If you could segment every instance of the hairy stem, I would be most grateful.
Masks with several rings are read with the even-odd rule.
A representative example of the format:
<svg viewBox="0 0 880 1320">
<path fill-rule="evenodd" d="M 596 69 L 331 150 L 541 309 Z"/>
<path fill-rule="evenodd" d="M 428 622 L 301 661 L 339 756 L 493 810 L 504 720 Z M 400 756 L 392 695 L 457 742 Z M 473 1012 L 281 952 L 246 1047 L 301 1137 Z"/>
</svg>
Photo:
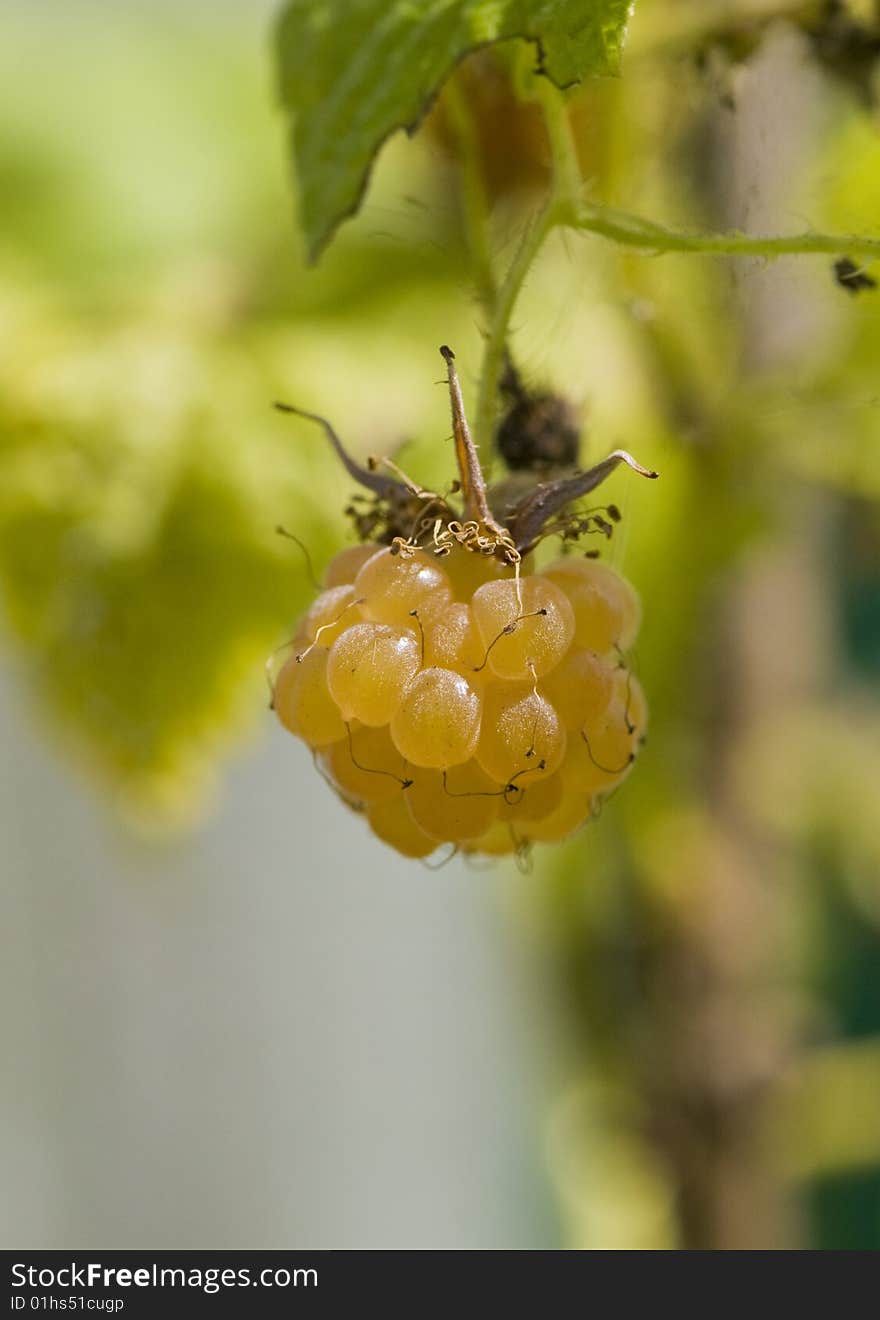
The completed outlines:
<svg viewBox="0 0 880 1320">
<path fill-rule="evenodd" d="M 458 111 L 463 113 L 459 121 L 452 96 L 453 115 L 465 135 L 462 167 L 466 217 L 481 298 L 491 317 L 484 350 L 474 430 L 477 446 L 487 461 L 491 454 L 500 380 L 503 372 L 512 317 L 525 280 L 549 233 L 556 227 L 568 227 L 592 233 L 645 254 L 687 253 L 774 258 L 786 255 L 823 254 L 833 256 L 849 255 L 867 261 L 880 259 L 880 238 L 810 232 L 779 236 L 754 236 L 739 232 L 707 233 L 678 231 L 640 216 L 585 201 L 575 143 L 562 93 L 543 75 L 532 76 L 529 92 L 542 108 L 552 161 L 552 183 L 547 201 L 523 234 L 516 252 L 500 287 L 491 273 L 487 204 L 473 137 L 473 124 L 459 98 Z"/>
<path fill-rule="evenodd" d="M 880 259 L 880 238 L 855 235 L 833 235 L 809 232 L 783 236 L 752 236 L 740 232 L 720 233 L 683 232 L 671 229 L 639 216 L 581 201 L 570 223 L 573 227 L 594 233 L 619 244 L 653 254 L 676 252 L 764 257 L 770 259 L 786 255 L 824 254 L 838 256 L 844 253 L 868 259 Z"/>
<path fill-rule="evenodd" d="M 500 378 L 503 371 L 511 319 L 524 282 L 547 236 L 553 228 L 569 222 L 576 213 L 577 198 L 581 187 L 579 166 L 562 93 L 544 76 L 533 77 L 533 95 L 542 107 L 552 160 L 552 177 L 550 193 L 543 207 L 524 232 L 512 262 L 498 291 L 491 323 L 484 350 L 475 423 L 477 445 L 490 455 L 498 399 Z"/>
<path fill-rule="evenodd" d="M 563 95 L 547 77 L 539 76 L 534 79 L 534 95 L 542 110 L 545 128 L 550 146 L 552 170 L 552 199 L 556 212 L 555 223 L 563 223 L 566 215 L 573 210 L 583 189 L 583 184 L 575 140 Z"/>
<path fill-rule="evenodd" d="M 451 126 L 457 138 L 463 228 L 472 263 L 474 280 L 478 296 L 488 320 L 494 317 L 497 289 L 491 254 L 490 204 L 483 176 L 479 142 L 474 118 L 459 80 L 460 75 L 451 77 L 444 91 L 444 102 Z"/>
<path fill-rule="evenodd" d="M 521 289 L 531 267 L 545 239 L 557 220 L 555 207 L 551 200 L 542 210 L 524 232 L 516 253 L 500 288 L 483 355 L 475 423 L 476 441 L 480 450 L 490 455 L 498 402 L 499 384 L 504 365 L 507 341 L 511 317 Z"/>
</svg>

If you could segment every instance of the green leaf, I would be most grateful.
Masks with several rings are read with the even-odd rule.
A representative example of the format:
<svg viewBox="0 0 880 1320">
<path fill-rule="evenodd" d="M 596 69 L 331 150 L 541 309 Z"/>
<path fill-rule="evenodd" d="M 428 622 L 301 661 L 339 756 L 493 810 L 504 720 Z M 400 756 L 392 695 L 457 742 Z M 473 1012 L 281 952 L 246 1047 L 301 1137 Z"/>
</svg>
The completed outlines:
<svg viewBox="0 0 880 1320">
<path fill-rule="evenodd" d="M 259 360 L 258 345 L 182 331 L 173 318 L 88 329 L 28 305 L 19 322 L 11 302 L 2 306 L 12 327 L 0 367 L 0 598 L 24 678 L 51 715 L 50 728 L 112 788 L 117 805 L 131 818 L 150 827 L 186 823 L 208 800 L 232 745 L 268 720 L 264 660 L 287 636 L 311 593 L 299 552 L 273 530 L 281 520 L 297 529 L 320 567 L 331 551 L 332 507 L 344 494 L 320 484 L 322 471 L 336 471 L 320 446 L 302 445 L 268 405 L 278 387 Z"/>
<path fill-rule="evenodd" d="M 455 64 L 471 50 L 499 41 L 521 37 L 534 43 L 540 68 L 561 88 L 592 74 L 616 73 L 632 0 L 346 0 L 344 7 L 325 0 L 288 0 L 277 29 L 277 51 L 282 102 L 293 117 L 292 144 L 301 218 L 311 259 L 315 259 L 341 221 L 358 209 L 374 158 L 385 139 L 398 127 L 413 131 Z"/>
</svg>

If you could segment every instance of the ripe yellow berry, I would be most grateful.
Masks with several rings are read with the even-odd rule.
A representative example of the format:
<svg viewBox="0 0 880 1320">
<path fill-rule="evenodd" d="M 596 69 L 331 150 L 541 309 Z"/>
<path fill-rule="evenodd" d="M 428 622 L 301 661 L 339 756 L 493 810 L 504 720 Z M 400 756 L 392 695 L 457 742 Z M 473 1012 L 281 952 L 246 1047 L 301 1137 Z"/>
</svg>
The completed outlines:
<svg viewBox="0 0 880 1320">
<path fill-rule="evenodd" d="M 490 685 L 485 691 L 481 732 L 476 752 L 477 759 L 485 771 L 502 786 L 512 782 L 520 788 L 526 788 L 541 776 L 550 777 L 561 763 L 566 749 L 566 732 L 553 706 L 529 685 L 497 682 Z"/>
<path fill-rule="evenodd" d="M 347 804 L 364 810 L 374 834 L 408 857 L 424 857 L 444 843 L 489 856 L 506 856 L 535 843 L 565 839 L 594 816 L 596 805 L 627 774 L 640 744 L 648 713 L 639 681 L 615 659 L 566 641 L 565 606 L 553 616 L 550 634 L 530 638 L 529 666 L 554 663 L 539 678 L 503 677 L 484 663 L 487 621 L 515 600 L 515 580 L 497 576 L 477 586 L 473 602 L 452 599 L 445 586 L 429 575 L 437 603 L 423 595 L 418 617 L 401 626 L 362 619 L 356 583 L 339 583 L 321 592 L 297 629 L 299 651 L 281 669 L 274 689 L 279 720 L 318 751 L 321 768 Z M 559 588 L 539 577 L 523 578 L 524 600 L 552 602 Z M 420 566 L 404 572 L 394 610 L 399 618 L 411 587 L 427 581 Z M 383 574 L 403 562 L 382 552 Z M 361 568 L 373 565 L 375 552 Z"/>
<path fill-rule="evenodd" d="M 380 549 L 378 545 L 370 543 L 346 547 L 331 560 L 324 575 L 324 585 L 325 589 L 343 585 L 352 585 L 362 565 Z"/>
<path fill-rule="evenodd" d="M 412 631 L 383 624 L 362 622 L 354 624 L 341 634 L 330 649 L 327 664 L 327 686 L 345 721 L 356 719 L 367 725 L 380 726 L 388 723 L 400 703 L 405 689 L 418 670 L 420 661 L 420 645 Z"/>
<path fill-rule="evenodd" d="M 492 675 L 485 666 L 481 668 L 484 652 L 469 605 L 463 602 L 451 602 L 440 611 L 424 629 L 425 643 L 425 665 L 450 669 L 463 675 L 473 687 L 478 688 Z"/>
<path fill-rule="evenodd" d="M 410 682 L 391 720 L 391 735 L 396 747 L 412 765 L 443 770 L 465 762 L 473 755 L 480 730 L 481 698 L 462 675 L 450 670 L 432 667 L 423 670 Z"/>
<path fill-rule="evenodd" d="M 506 794 L 498 813 L 501 820 L 507 821 L 521 834 L 528 834 L 529 822 L 543 819 L 557 810 L 563 795 L 563 783 L 559 770 L 549 776 L 524 777 Z"/>
<path fill-rule="evenodd" d="M 475 591 L 472 604 L 473 615 L 484 647 L 484 661 L 496 677 L 513 680 L 538 677 L 551 671 L 559 662 L 570 646 L 575 630 L 573 609 L 564 592 L 554 583 L 538 575 L 522 577 L 518 585 L 514 580 L 502 580 L 486 583 Z"/>
<path fill-rule="evenodd" d="M 315 642 L 326 649 L 353 623 L 357 622 L 361 617 L 352 585 L 339 585 L 321 592 L 307 612 L 303 624 L 306 639 L 308 643 Z"/>
<path fill-rule="evenodd" d="M 572 777 L 581 790 L 591 795 L 608 791 L 622 780 L 628 772 L 635 758 L 639 743 L 639 736 L 627 712 L 625 692 L 616 692 L 606 711 L 582 729 L 579 736 L 572 734 L 569 740 L 566 775 Z"/>
<path fill-rule="evenodd" d="M 641 610 L 638 598 L 630 584 L 607 565 L 597 561 L 572 556 L 559 559 L 545 569 L 542 575 L 562 589 L 573 607 L 575 622 L 574 640 L 577 646 L 605 654 L 617 647 L 625 651 L 635 639 L 640 624 Z"/>
<path fill-rule="evenodd" d="M 286 728 L 313 747 L 322 747 L 336 742 L 345 735 L 345 726 L 338 708 L 328 691 L 327 676 L 328 651 L 316 646 L 300 659 L 298 655 L 291 656 L 280 671 L 274 685 L 273 704 L 279 719 Z"/>
<path fill-rule="evenodd" d="M 596 718 L 606 709 L 612 697 L 613 687 L 613 662 L 599 656 L 593 652 L 581 649 L 572 649 L 563 658 L 557 667 L 542 678 L 538 688 L 554 706 L 566 729 L 579 729 Z"/>
<path fill-rule="evenodd" d="M 497 815 L 502 798 L 499 788 L 474 760 L 445 771 L 421 769 L 414 771 L 412 786 L 405 791 L 406 802 L 416 824 L 427 834 L 439 842 L 462 842 L 474 839 L 486 832 Z"/>
<path fill-rule="evenodd" d="M 575 779 L 568 775 L 565 761 L 557 775 L 561 785 L 560 797 L 555 807 L 545 815 L 522 823 L 517 827 L 521 835 L 533 842 L 558 842 L 568 837 L 582 827 L 592 817 L 593 799 Z"/>
<path fill-rule="evenodd" d="M 497 819 L 486 832 L 470 843 L 466 844 L 463 851 L 468 854 L 496 857 L 508 856 L 516 852 L 521 843 L 513 827 L 505 820 Z"/>
<path fill-rule="evenodd" d="M 366 814 L 373 832 L 382 840 L 404 856 L 416 859 L 426 857 L 437 848 L 437 841 L 425 834 L 415 822 L 406 804 L 404 790 L 392 797 L 380 802 L 369 805 Z"/>
<path fill-rule="evenodd" d="M 355 802 L 368 803 L 384 800 L 399 793 L 408 777 L 404 759 L 394 745 L 387 725 L 376 728 L 362 725 L 352 729 L 349 736 L 327 748 L 322 754 L 321 761 L 327 773 L 342 795 Z"/>
<path fill-rule="evenodd" d="M 413 611 L 417 612 L 423 624 L 452 599 L 452 586 L 437 556 L 418 551 L 410 555 L 394 554 L 387 548 L 381 548 L 361 566 L 354 583 L 355 594 L 364 600 L 360 608 L 364 618 L 376 622 L 406 627 L 413 627 Z"/>
<path fill-rule="evenodd" d="M 323 589 L 295 632 L 296 655 L 281 669 L 273 692 L 279 720 L 311 746 L 322 773 L 350 806 L 365 813 L 374 834 L 407 857 L 425 858 L 443 843 L 491 856 L 518 855 L 533 842 L 563 838 L 595 814 L 604 797 L 626 774 L 643 739 L 647 710 L 641 687 L 619 662 L 639 627 L 639 602 L 631 586 L 605 565 L 572 557 L 536 574 L 532 558 L 548 535 L 561 533 L 566 543 L 591 529 L 610 534 L 620 515 L 614 506 L 584 511 L 577 504 L 622 463 L 648 479 L 658 476 L 620 449 L 589 470 L 531 476 L 520 452 L 512 478 L 488 489 L 468 426 L 452 349 L 442 346 L 449 390 L 457 479 L 438 492 L 423 489 L 388 460 L 359 465 L 326 419 L 287 404 L 277 406 L 320 425 L 347 472 L 367 493 L 350 508 L 356 527 L 387 542 L 346 548 L 327 567 Z M 506 374 L 518 398 L 526 399 L 511 363 Z"/>
<path fill-rule="evenodd" d="M 455 546 L 450 553 L 442 558 L 441 562 L 453 588 L 455 600 L 469 602 L 477 588 L 484 583 L 505 577 L 509 578 L 513 576 L 513 566 L 505 564 L 503 560 L 494 555 L 486 555 L 472 552 L 460 546 Z"/>
</svg>

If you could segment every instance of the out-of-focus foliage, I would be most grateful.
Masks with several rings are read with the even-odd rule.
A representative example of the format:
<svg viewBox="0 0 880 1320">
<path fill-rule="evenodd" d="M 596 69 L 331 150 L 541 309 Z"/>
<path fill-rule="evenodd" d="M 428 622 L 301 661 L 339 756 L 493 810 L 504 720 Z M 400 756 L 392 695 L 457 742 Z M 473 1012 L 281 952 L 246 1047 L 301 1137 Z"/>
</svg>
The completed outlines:
<svg viewBox="0 0 880 1320">
<path fill-rule="evenodd" d="M 28 675 L 87 742 L 90 756 L 134 798 L 165 813 L 213 778 L 222 748 L 249 722 L 261 661 L 299 602 L 286 548 L 273 533 L 273 518 L 294 510 L 307 539 L 315 541 L 314 518 L 296 492 L 302 474 L 289 445 L 266 422 L 271 376 L 256 355 L 246 364 L 215 325 L 182 325 L 188 315 L 182 296 L 177 317 L 172 308 L 83 332 L 66 307 L 31 307 L 26 296 L 12 293 L 6 307 L 2 355 L 2 442 L 0 446 L 0 570 L 11 625 L 26 646 Z M 204 272 L 214 297 L 224 272 Z"/>
<path fill-rule="evenodd" d="M 339 222 L 356 208 L 364 189 L 372 160 L 389 134 L 399 127 L 414 131 L 447 75 L 467 53 L 490 44 L 523 37 L 535 45 L 534 57 L 559 86 L 566 87 L 591 74 L 617 71 L 631 0 L 448 0 L 348 0 L 343 20 L 332 0 L 288 0 L 278 30 L 279 81 L 284 105 L 293 117 L 292 139 L 301 221 L 312 256 L 320 251 Z"/>
<path fill-rule="evenodd" d="M 319 570 L 345 532 L 342 508 L 349 492 L 314 429 L 278 416 L 270 405 L 278 397 L 329 410 L 356 448 L 389 449 L 433 412 L 435 434 L 445 434 L 445 402 L 432 387 L 437 344 L 468 311 L 452 307 L 453 282 L 395 237 L 370 237 L 376 214 L 344 246 L 334 271 L 304 281 L 290 224 L 265 52 L 265 29 L 254 20 L 250 47 L 238 45 L 241 20 L 195 7 L 186 16 L 160 5 L 161 23 L 147 10 L 109 16 L 104 5 L 88 4 L 56 18 L 51 42 L 29 6 L 12 7 L 2 53 L 0 172 L 5 180 L 4 225 L 0 250 L 0 584 L 26 682 L 59 718 L 55 724 L 119 794 L 120 804 L 146 824 L 185 818 L 215 782 L 229 748 L 258 723 L 267 701 L 262 662 L 288 635 L 310 589 L 299 550 L 274 532 L 280 522 L 304 540 Z M 411 352 L 425 299 L 433 297 L 436 328 L 416 356 Z M 38 51 L 47 76 L 39 95 L 27 72 Z M 400 380 L 399 391 L 375 390 L 376 373 L 390 369 Z M 54 113 L 43 110 L 45 87 L 52 87 Z M 67 59 L 70 41 L 84 58 Z M 379 278 L 375 250 L 386 252 Z"/>
<path fill-rule="evenodd" d="M 632 776 L 585 834 L 536 856 L 534 875 L 510 886 L 511 901 L 557 970 L 565 1081 L 548 1123 L 548 1160 L 573 1245 L 670 1246 L 699 1237 L 681 1206 L 699 1204 L 700 1178 L 738 1198 L 751 1165 L 740 1149 L 736 1182 L 722 1141 L 732 1096 L 762 1136 L 765 1178 L 804 1200 L 815 1246 L 880 1243 L 880 1141 L 874 1104 L 880 1024 L 880 851 L 877 826 L 880 491 L 880 294 L 841 289 L 825 256 L 764 263 L 620 252 L 597 237 L 555 234 L 530 275 L 514 319 L 513 352 L 528 382 L 565 392 L 583 415 L 585 461 L 622 444 L 663 475 L 656 484 L 616 474 L 607 490 L 624 514 L 609 551 L 645 602 L 637 665 L 652 711 L 648 744 Z M 349 492 L 315 429 L 271 412 L 278 397 L 327 414 L 361 455 L 410 441 L 401 462 L 420 480 L 441 485 L 450 477 L 448 404 L 438 380 L 437 345 L 453 343 L 470 405 L 485 326 L 473 296 L 453 155 L 438 123 L 383 150 L 364 208 L 308 273 L 289 214 L 282 109 L 271 106 L 269 8 L 163 4 L 122 8 L 86 1 L 46 14 L 30 3 L 7 5 L 0 59 L 0 174 L 5 198 L 0 260 L 0 566 L 8 646 L 37 705 L 142 820 L 184 816 L 216 777 L 231 746 L 266 717 L 262 658 L 284 640 L 310 589 L 297 548 L 274 535 L 281 522 L 305 540 L 319 569 L 345 536 L 341 510 Z M 581 168 L 593 199 L 684 228 L 873 231 L 880 192 L 879 131 L 862 94 L 815 49 L 816 6 L 745 4 L 705 5 L 639 0 L 623 80 L 589 80 L 571 104 Z M 491 222 L 492 253 L 503 270 L 526 224 L 534 194 L 503 187 Z M 314 243 L 354 200 L 350 176 L 340 195 L 322 191 L 309 222 Z M 745 1232 L 746 1209 L 732 1226 L 703 1220 L 708 1238 Z M 792 10 L 793 21 L 753 22 L 758 12 Z"/>
</svg>

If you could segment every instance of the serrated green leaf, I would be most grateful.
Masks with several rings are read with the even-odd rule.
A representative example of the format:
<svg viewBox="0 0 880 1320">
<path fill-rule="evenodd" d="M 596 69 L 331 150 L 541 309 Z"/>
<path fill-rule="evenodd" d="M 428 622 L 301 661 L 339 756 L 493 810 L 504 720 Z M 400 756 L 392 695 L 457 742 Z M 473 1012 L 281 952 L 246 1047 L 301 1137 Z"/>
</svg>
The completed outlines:
<svg viewBox="0 0 880 1320">
<path fill-rule="evenodd" d="M 388 135 L 400 127 L 413 131 L 450 70 L 468 52 L 494 42 L 521 37 L 534 43 L 541 69 L 561 88 L 592 74 L 616 73 L 633 0 L 346 0 L 344 7 L 326 0 L 288 0 L 276 33 L 281 100 L 293 117 L 292 145 L 301 219 L 310 255 L 314 260 L 341 221 L 358 208 L 374 157 Z"/>
</svg>

